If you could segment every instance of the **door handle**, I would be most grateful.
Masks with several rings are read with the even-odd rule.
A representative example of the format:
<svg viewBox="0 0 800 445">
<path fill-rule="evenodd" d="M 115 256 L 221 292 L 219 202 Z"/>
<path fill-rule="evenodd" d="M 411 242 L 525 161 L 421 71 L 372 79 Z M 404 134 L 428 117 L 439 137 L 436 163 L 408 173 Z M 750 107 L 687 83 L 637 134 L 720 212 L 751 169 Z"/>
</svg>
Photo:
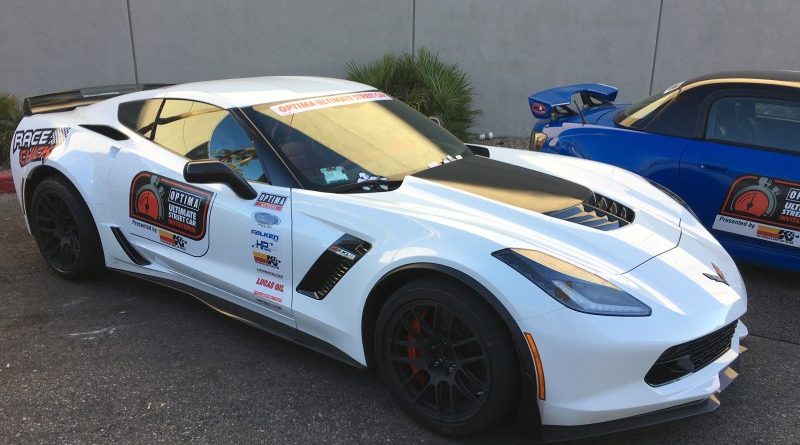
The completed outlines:
<svg viewBox="0 0 800 445">
<path fill-rule="evenodd" d="M 702 163 L 701 165 L 700 163 L 700 168 L 704 170 L 719 172 L 725 172 L 729 169 L 728 168 L 727 166 L 712 164 L 706 163 Z"/>
</svg>

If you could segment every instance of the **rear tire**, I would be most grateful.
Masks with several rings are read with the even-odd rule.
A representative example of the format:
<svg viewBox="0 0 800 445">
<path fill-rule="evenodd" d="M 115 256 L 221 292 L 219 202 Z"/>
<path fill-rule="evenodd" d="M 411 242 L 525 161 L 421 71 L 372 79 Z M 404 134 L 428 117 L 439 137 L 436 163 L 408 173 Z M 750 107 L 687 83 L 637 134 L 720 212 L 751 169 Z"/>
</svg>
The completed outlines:
<svg viewBox="0 0 800 445">
<path fill-rule="evenodd" d="M 100 240 L 95 223 L 89 209 L 74 186 L 65 179 L 54 175 L 43 180 L 35 188 L 28 215 L 30 227 L 39 249 L 48 266 L 60 276 L 69 280 L 79 280 L 92 277 L 104 269 L 104 258 Z"/>
<path fill-rule="evenodd" d="M 469 288 L 451 280 L 434 277 L 414 280 L 394 292 L 379 314 L 375 336 L 376 361 L 381 375 L 391 394 L 404 411 L 421 424 L 437 433 L 449 435 L 463 435 L 481 432 L 497 425 L 512 413 L 519 397 L 519 370 L 515 350 L 506 328 L 489 306 Z"/>
</svg>

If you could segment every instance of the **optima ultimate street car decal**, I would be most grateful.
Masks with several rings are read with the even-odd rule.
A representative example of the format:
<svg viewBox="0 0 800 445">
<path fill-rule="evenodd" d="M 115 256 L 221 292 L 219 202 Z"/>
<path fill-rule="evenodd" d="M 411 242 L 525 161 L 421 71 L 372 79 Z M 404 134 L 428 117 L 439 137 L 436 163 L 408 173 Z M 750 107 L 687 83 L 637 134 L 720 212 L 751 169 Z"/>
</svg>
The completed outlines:
<svg viewBox="0 0 800 445">
<path fill-rule="evenodd" d="M 13 136 L 11 148 L 12 155 L 19 152 L 18 158 L 20 167 L 24 167 L 31 162 L 43 160 L 49 156 L 54 148 L 64 142 L 70 130 L 69 128 L 42 128 L 16 131 Z"/>
<path fill-rule="evenodd" d="M 370 92 L 362 92 L 336 95 L 324 97 L 310 98 L 289 102 L 287 102 L 270 107 L 271 110 L 280 116 L 285 116 L 303 112 L 345 105 L 384 100 L 392 100 L 392 98 L 384 93 L 376 91 Z"/>
<path fill-rule="evenodd" d="M 754 238 L 796 247 L 800 246 L 800 183 L 751 175 L 739 177 L 733 182 L 722 208 L 714 223 L 713 228 Z"/>
<path fill-rule="evenodd" d="M 149 172 L 140 172 L 133 180 L 131 184 L 129 205 L 131 221 L 131 233 L 162 244 L 193 256 L 204 256 L 208 249 L 207 221 L 214 194 L 210 192 L 184 183 L 171 180 Z"/>
</svg>

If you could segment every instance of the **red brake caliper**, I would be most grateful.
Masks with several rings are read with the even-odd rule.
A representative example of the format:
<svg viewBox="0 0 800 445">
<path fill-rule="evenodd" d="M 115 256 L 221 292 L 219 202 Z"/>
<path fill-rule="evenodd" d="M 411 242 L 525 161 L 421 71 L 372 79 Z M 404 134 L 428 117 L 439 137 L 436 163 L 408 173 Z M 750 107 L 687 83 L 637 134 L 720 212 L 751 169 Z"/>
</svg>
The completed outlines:
<svg viewBox="0 0 800 445">
<path fill-rule="evenodd" d="M 411 344 L 422 332 L 422 326 L 414 313 L 414 317 L 411 319 L 410 324 L 411 332 L 407 332 L 407 339 Z M 422 373 L 417 374 L 418 369 L 416 365 L 412 363 L 410 366 L 412 375 L 416 374 L 416 380 L 420 383 L 427 383 L 427 377 Z M 407 349 L 407 354 L 409 358 L 419 358 L 421 354 L 417 347 L 409 345 Z M 420 311 L 420 316 L 424 317 L 427 311 L 425 308 Z"/>
</svg>

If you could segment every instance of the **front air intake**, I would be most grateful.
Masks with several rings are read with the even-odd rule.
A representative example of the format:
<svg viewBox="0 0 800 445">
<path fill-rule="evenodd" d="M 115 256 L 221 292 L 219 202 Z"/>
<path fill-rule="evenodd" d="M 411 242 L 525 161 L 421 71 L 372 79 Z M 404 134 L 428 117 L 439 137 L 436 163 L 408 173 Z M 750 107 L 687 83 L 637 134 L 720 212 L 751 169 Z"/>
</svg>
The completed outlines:
<svg viewBox="0 0 800 445">
<path fill-rule="evenodd" d="M 635 216 L 634 211 L 618 202 L 597 193 L 592 193 L 592 195 L 581 203 L 577 205 L 561 210 L 545 213 L 549 216 L 601 230 L 605 231 L 617 229 L 625 226 L 633 222 Z"/>
<path fill-rule="evenodd" d="M 353 236 L 345 234 L 325 250 L 312 266 L 301 281 L 297 288 L 298 293 L 320 300 L 326 297 L 334 287 L 342 278 L 356 263 L 362 257 L 371 249 L 371 244 Z"/>
<path fill-rule="evenodd" d="M 710 334 L 686 343 L 669 348 L 658 358 L 645 377 L 645 382 L 652 386 L 662 386 L 699 370 L 711 363 L 731 348 L 732 340 L 738 321 L 734 322 Z"/>
</svg>

